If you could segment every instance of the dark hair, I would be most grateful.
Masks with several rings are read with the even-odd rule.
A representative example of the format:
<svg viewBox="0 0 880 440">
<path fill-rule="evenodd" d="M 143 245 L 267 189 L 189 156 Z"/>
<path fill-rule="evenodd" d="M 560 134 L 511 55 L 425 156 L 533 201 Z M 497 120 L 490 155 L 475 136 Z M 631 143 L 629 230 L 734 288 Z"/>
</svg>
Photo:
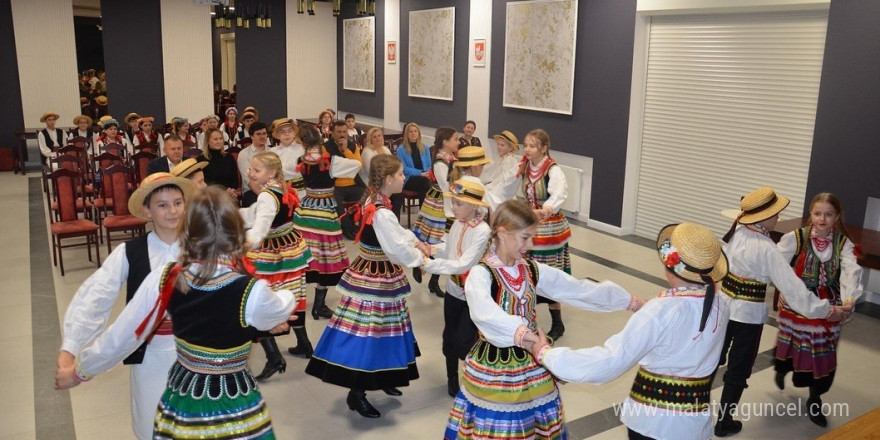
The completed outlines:
<svg viewBox="0 0 880 440">
<path fill-rule="evenodd" d="M 251 124 L 251 125 L 249 130 L 251 134 L 262 129 L 266 129 L 268 133 L 268 128 L 267 126 L 264 122 L 260 121 L 256 121 Z"/>
<path fill-rule="evenodd" d="M 214 275 L 220 258 L 225 256 L 231 259 L 234 267 L 243 268 L 244 242 L 245 238 L 244 223 L 238 211 L 238 206 L 223 188 L 218 186 L 211 186 L 201 191 L 197 191 L 191 200 L 186 200 L 187 210 L 181 226 L 182 230 L 180 235 L 181 251 L 179 259 L 183 275 L 194 262 L 200 263 L 193 280 L 194 285 L 205 285 Z M 185 294 L 189 289 L 184 276 L 177 276 L 176 288 Z"/>
<path fill-rule="evenodd" d="M 476 125 L 475 121 L 471 120 L 467 120 L 465 124 L 465 126 L 469 124 L 472 124 L 476 129 Z"/>
<path fill-rule="evenodd" d="M 444 126 L 436 129 L 433 147 L 431 150 L 431 156 L 432 162 L 436 158 L 437 154 L 443 146 L 443 142 L 451 139 L 455 135 L 456 131 L 454 128 L 448 126 Z"/>
<path fill-rule="evenodd" d="M 320 134 L 315 126 L 311 124 L 299 124 L 299 137 L 305 149 L 319 145 L 323 145 L 323 140 Z"/>
<path fill-rule="evenodd" d="M 337 127 L 344 126 L 342 127 L 347 127 L 344 121 L 336 120 L 333 124 L 334 129 Z"/>
<path fill-rule="evenodd" d="M 177 191 L 182 195 L 184 194 L 182 189 L 178 185 L 172 184 L 167 184 L 158 187 L 154 189 L 144 197 L 143 206 L 148 207 L 153 196 L 161 192 L 173 190 Z"/>
<path fill-rule="evenodd" d="M 355 116 L 353 114 L 349 113 L 347 115 L 346 113 L 344 120 L 353 119 L 355 119 Z"/>
</svg>

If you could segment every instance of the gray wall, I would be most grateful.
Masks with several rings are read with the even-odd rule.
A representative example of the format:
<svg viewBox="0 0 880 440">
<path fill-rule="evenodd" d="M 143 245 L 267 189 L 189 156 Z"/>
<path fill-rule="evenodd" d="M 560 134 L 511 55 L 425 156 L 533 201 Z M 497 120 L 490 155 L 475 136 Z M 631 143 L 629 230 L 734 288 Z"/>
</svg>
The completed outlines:
<svg viewBox="0 0 880 440">
<path fill-rule="evenodd" d="M 0 99 L 4 103 L 0 108 L 0 148 L 11 148 L 16 144 L 15 129 L 22 128 L 24 124 L 16 48 L 10 0 L 0 0 L 0 60 L 4 60 L 0 65 L 0 84 L 4 84 L 0 89 Z"/>
<path fill-rule="evenodd" d="M 375 19 L 375 89 L 374 93 L 349 90 L 343 88 L 344 73 L 343 46 L 343 20 L 357 17 L 356 11 L 357 5 L 353 3 L 343 3 L 342 8 L 342 14 L 337 20 L 337 68 L 338 72 L 337 79 L 337 108 L 345 111 L 373 117 L 380 119 L 384 119 L 384 55 L 385 29 L 384 17 L 385 13 L 384 2 L 377 1 Z M 336 115 L 340 117 L 345 115 Z"/>
<path fill-rule="evenodd" d="M 521 109 L 507 108 L 502 105 L 505 40 L 506 1 L 495 1 L 493 11 L 492 47 L 489 132 L 496 133 L 510 129 L 521 140 L 530 129 L 539 128 L 546 130 L 551 137 L 551 150 L 557 150 L 594 158 L 590 218 L 612 225 L 620 226 L 621 222 L 632 68 L 636 0 L 580 0 L 578 4 L 578 16 L 573 114 L 569 116 Z"/>
<path fill-rule="evenodd" d="M 817 193 L 827 191 L 833 192 L 840 197 L 845 213 L 845 221 L 850 224 L 860 225 L 864 224 L 867 197 L 880 197 L 880 162 L 877 155 L 880 145 L 880 24 L 880 3 L 876 0 L 837 0 L 831 2 L 812 153 L 807 186 L 807 203 Z"/>
<path fill-rule="evenodd" d="M 236 28 L 236 64 L 237 106 L 240 112 L 245 106 L 255 106 L 259 111 L 261 120 L 269 123 L 273 120 L 287 116 L 287 110 L 286 17 L 284 0 L 264 0 L 263 4 L 269 4 L 272 27 L 268 29 L 257 28 L 252 20 L 250 29 Z"/>
<path fill-rule="evenodd" d="M 466 0 L 405 0 L 400 2 L 400 41 L 398 41 L 398 61 L 400 68 L 400 118 L 403 123 L 415 122 L 421 125 L 437 127 L 444 126 L 461 127 L 468 118 L 466 114 L 467 104 L 467 83 L 468 71 L 470 2 Z M 442 8 L 455 6 L 455 43 L 453 101 L 446 101 L 422 98 L 408 97 L 408 65 L 409 11 Z"/>
<path fill-rule="evenodd" d="M 126 113 L 135 112 L 145 116 L 153 116 L 158 121 L 166 121 L 160 9 L 159 2 L 132 2 L 128 0 L 101 0 L 104 53 L 108 84 L 108 107 L 110 114 L 121 120 Z"/>
</svg>

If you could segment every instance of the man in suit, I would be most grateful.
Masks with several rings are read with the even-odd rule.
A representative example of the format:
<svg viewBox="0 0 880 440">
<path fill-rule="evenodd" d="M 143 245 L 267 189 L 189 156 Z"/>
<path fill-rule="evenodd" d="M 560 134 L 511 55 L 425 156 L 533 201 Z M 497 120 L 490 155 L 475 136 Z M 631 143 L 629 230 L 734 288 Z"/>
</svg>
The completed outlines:
<svg viewBox="0 0 880 440">
<path fill-rule="evenodd" d="M 170 172 L 170 170 L 180 163 L 183 157 L 183 150 L 184 152 L 183 142 L 177 135 L 172 133 L 165 139 L 163 148 L 164 156 L 150 161 L 147 168 L 148 174 L 152 174 L 158 172 Z"/>
</svg>

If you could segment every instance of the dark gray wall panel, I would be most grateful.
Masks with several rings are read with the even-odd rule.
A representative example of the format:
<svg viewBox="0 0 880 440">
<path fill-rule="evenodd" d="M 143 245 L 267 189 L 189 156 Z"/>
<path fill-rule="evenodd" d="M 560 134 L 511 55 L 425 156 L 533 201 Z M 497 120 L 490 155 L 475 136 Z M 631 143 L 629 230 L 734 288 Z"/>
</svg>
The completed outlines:
<svg viewBox="0 0 880 440">
<path fill-rule="evenodd" d="M 286 16 L 284 0 L 264 0 L 262 4 L 269 5 L 272 24 L 270 29 L 257 28 L 252 20 L 250 29 L 236 28 L 236 51 L 237 106 L 240 112 L 245 106 L 254 106 L 260 111 L 260 119 L 269 123 L 274 119 L 287 116 L 287 85 Z"/>
<path fill-rule="evenodd" d="M 4 103 L 0 108 L 0 148 L 11 148 L 16 144 L 15 129 L 23 127 L 22 103 L 13 23 L 10 0 L 0 0 L 0 60 L 4 60 L 0 65 L 0 84 L 4 85 L 0 90 L 0 99 Z"/>
</svg>

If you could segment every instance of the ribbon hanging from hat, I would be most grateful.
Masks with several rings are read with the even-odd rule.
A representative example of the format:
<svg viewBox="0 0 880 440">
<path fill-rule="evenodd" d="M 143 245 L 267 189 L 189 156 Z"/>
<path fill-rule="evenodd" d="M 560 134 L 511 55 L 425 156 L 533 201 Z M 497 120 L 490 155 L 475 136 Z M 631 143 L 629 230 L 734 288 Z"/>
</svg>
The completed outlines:
<svg viewBox="0 0 880 440">
<path fill-rule="evenodd" d="M 707 285 L 706 292 L 703 303 L 699 329 L 700 332 L 704 331 L 706 322 L 711 311 L 711 308 L 714 301 L 715 283 L 710 275 L 715 266 L 703 269 L 694 267 L 681 260 L 680 256 L 677 250 L 671 243 L 670 239 L 667 237 L 660 249 L 661 253 L 661 258 L 665 266 L 674 273 L 680 276 L 682 272 L 686 270 L 699 275 L 701 281 Z M 687 281 L 693 281 L 685 279 Z"/>
<path fill-rule="evenodd" d="M 778 196 L 774 193 L 773 197 L 767 202 L 755 208 L 747 210 L 742 210 L 736 218 L 727 233 L 723 236 L 722 240 L 726 243 L 728 243 L 732 237 L 738 224 L 740 219 L 745 215 L 754 214 L 762 211 L 769 208 L 775 204 L 778 200 Z"/>
<path fill-rule="evenodd" d="M 156 302 L 150 312 L 137 328 L 135 332 L 136 337 L 139 338 L 144 334 L 147 327 L 154 320 L 153 316 L 157 316 L 150 331 L 151 334 L 161 322 L 174 291 L 174 287 L 179 274 L 182 269 L 181 265 L 175 265 L 166 273 L 165 282 L 161 289 L 160 294 Z"/>
</svg>

